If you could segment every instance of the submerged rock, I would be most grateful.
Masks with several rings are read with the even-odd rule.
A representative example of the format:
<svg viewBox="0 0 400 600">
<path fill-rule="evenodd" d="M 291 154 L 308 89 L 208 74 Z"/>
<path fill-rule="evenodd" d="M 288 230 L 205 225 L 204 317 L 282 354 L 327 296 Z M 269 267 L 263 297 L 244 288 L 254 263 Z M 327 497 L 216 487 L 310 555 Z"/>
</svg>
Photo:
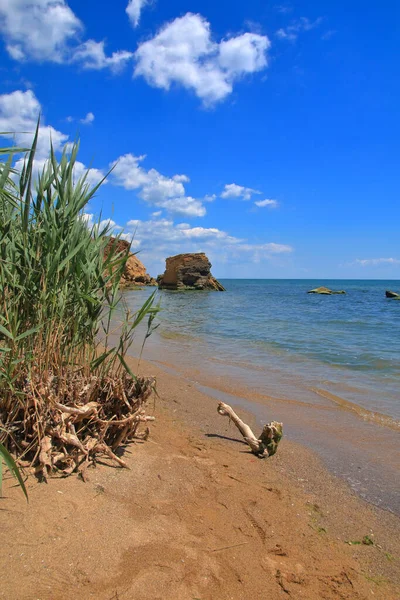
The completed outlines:
<svg viewBox="0 0 400 600">
<path fill-rule="evenodd" d="M 153 286 L 157 285 L 157 281 L 148 274 L 144 265 L 137 257 L 137 256 L 129 251 L 130 245 L 129 242 L 120 239 L 116 241 L 116 239 L 111 237 L 105 249 L 105 257 L 116 242 L 117 246 L 116 249 L 118 253 L 124 253 L 128 252 L 129 254 L 121 280 L 121 287 L 140 286 L 146 285 Z"/>
<path fill-rule="evenodd" d="M 187 253 L 170 257 L 166 259 L 166 269 L 164 273 L 157 278 L 159 289 L 186 290 L 206 290 L 225 291 L 223 286 L 211 275 L 211 264 L 205 253 Z"/>
<path fill-rule="evenodd" d="M 399 299 L 400 301 L 400 294 L 396 293 L 397 292 L 389 291 L 387 290 L 385 293 L 386 297 L 388 298 Z"/>
<path fill-rule="evenodd" d="M 347 293 L 343 290 L 341 290 L 335 291 L 323 286 L 316 288 L 307 292 L 308 293 L 318 294 L 323 295 L 345 294 Z"/>
</svg>

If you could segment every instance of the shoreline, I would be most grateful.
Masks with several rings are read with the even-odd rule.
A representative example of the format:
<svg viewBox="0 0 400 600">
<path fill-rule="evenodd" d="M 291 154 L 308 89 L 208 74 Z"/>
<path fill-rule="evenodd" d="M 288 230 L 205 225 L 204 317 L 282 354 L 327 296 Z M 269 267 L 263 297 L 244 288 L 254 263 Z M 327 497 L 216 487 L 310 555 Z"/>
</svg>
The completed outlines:
<svg viewBox="0 0 400 600">
<path fill-rule="evenodd" d="M 210 373 L 207 368 L 211 365 L 208 359 L 203 363 L 199 355 L 195 366 L 190 366 L 185 362 L 179 362 L 180 355 L 169 353 L 167 362 L 159 357 L 165 354 L 165 345 L 152 341 L 151 358 L 145 355 L 143 360 L 171 375 L 181 377 L 217 401 L 226 402 L 251 414 L 260 428 L 266 421 L 277 420 L 283 422 L 285 438 L 313 451 L 331 474 L 343 481 L 362 499 L 400 516 L 400 499 L 396 483 L 399 479 L 399 452 L 397 423 L 371 417 L 368 411 L 357 405 L 357 410 L 344 399 L 341 403 L 327 391 L 319 395 L 318 390 L 310 390 L 310 394 L 320 398 L 319 403 L 305 400 L 303 391 L 301 398 L 271 396 L 249 387 L 247 381 L 225 375 L 229 371 L 221 363 L 218 376 L 215 369 Z"/>
<path fill-rule="evenodd" d="M 125 453 L 131 470 L 99 466 L 88 471 L 89 482 L 85 484 L 74 476 L 64 479 L 51 479 L 48 484 L 39 484 L 29 477 L 30 504 L 26 505 L 20 492 L 8 478 L 4 498 L 0 504 L 0 538 L 6 551 L 1 559 L 4 572 L 8 574 L 0 592 L 0 597 L 9 600 L 65 600 L 73 595 L 84 600 L 102 600 L 140 598 L 147 600 L 237 599 L 263 596 L 267 588 L 272 599 L 288 597 L 311 600 L 344 598 L 395 600 L 399 595 L 400 521 L 396 516 L 367 504 L 350 492 L 345 484 L 329 474 L 314 453 L 284 438 L 275 456 L 261 461 L 249 453 L 233 426 L 216 412 L 216 400 L 198 391 L 192 383 L 143 360 L 139 372 L 156 376 L 159 397 L 154 401 L 156 419 L 147 442 L 131 444 Z M 255 417 L 240 411 L 251 426 L 257 426 Z M 367 545 L 362 543 L 366 535 L 374 543 Z M 137 361 L 130 359 L 131 367 L 136 368 Z"/>
<path fill-rule="evenodd" d="M 250 280 L 244 285 L 238 280 L 224 280 L 227 290 L 226 294 L 206 294 L 195 296 L 182 293 L 161 292 L 162 308 L 159 318 L 160 327 L 154 335 L 146 351 L 152 358 L 155 345 L 160 345 L 164 355 L 175 354 L 170 362 L 180 361 L 195 364 L 203 361 L 212 378 L 218 374 L 218 362 L 227 376 L 242 380 L 243 387 L 249 387 L 261 393 L 265 390 L 272 396 L 283 396 L 318 402 L 318 389 L 338 398 L 342 405 L 346 404 L 376 420 L 400 427 L 400 406 L 398 402 L 398 360 L 400 349 L 397 339 L 398 315 L 395 306 L 382 298 L 382 290 L 370 281 L 352 281 L 347 298 L 328 299 L 323 297 L 311 297 L 305 293 L 305 287 L 284 279 L 282 285 L 275 285 L 276 280 Z M 138 308 L 138 298 L 127 293 L 126 300 L 133 311 Z"/>
</svg>

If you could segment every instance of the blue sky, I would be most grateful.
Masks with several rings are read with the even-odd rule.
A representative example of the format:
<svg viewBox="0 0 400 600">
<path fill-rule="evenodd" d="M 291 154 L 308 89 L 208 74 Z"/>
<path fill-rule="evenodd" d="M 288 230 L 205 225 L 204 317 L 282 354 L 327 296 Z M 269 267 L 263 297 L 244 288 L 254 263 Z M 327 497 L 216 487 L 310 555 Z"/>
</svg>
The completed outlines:
<svg viewBox="0 0 400 600">
<path fill-rule="evenodd" d="M 113 219 L 116 230 L 129 237 L 135 232 L 134 247 L 153 276 L 162 271 L 165 257 L 182 251 L 205 251 L 212 261 L 214 274 L 219 277 L 400 278 L 399 217 L 399 67 L 399 2 L 390 0 L 384 3 L 304 0 L 289 2 L 250 0 L 243 4 L 229 1 L 102 0 L 0 0 L 0 131 L 16 131 L 15 142 L 27 142 L 39 112 L 43 121 L 36 168 L 41 168 L 47 157 L 50 136 L 59 151 L 79 134 L 81 142 L 77 175 L 90 166 L 93 183 L 115 163 L 115 169 L 90 205 L 87 218 Z"/>
</svg>

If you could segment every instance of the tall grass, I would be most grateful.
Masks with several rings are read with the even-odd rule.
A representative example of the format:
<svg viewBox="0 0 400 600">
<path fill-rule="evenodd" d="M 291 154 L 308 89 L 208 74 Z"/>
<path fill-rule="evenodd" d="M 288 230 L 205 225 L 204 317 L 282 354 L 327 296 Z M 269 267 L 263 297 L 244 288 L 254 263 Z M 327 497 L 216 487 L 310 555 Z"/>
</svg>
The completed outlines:
<svg viewBox="0 0 400 600">
<path fill-rule="evenodd" d="M 33 465 L 42 473 L 58 471 L 68 473 L 94 461 L 97 453 L 104 453 L 122 463 L 114 454 L 115 449 L 136 433 L 137 424 L 144 419 L 142 404 L 149 394 L 152 382 L 137 379 L 128 367 L 125 356 L 138 324 L 147 317 L 149 334 L 157 310 L 153 294 L 135 315 L 127 314 L 116 343 L 109 345 L 114 313 L 121 301 L 119 283 L 128 255 L 117 253 L 116 242 L 109 252 L 104 252 L 111 231 L 97 223 L 89 229 L 83 211 L 102 183 L 92 188 L 88 182 L 88 173 L 77 179 L 75 173 L 78 143 L 58 161 L 52 147 L 49 161 L 35 179 L 34 161 L 39 125 L 32 146 L 27 154 L 23 168 L 16 180 L 12 168 L 12 152 L 0 169 L 0 443 L 26 463 Z M 115 424 L 129 418 L 129 423 Z"/>
</svg>

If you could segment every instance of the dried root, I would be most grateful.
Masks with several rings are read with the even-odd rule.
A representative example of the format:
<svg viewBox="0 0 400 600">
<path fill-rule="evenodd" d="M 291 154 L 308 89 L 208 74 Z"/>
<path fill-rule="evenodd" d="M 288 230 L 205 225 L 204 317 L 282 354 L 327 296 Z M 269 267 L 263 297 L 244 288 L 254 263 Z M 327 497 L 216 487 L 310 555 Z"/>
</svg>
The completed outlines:
<svg viewBox="0 0 400 600">
<path fill-rule="evenodd" d="M 283 435 L 283 424 L 274 421 L 264 426 L 264 427 L 258 439 L 249 426 L 242 421 L 234 411 L 230 405 L 220 402 L 218 405 L 217 410 L 220 415 L 227 416 L 237 426 L 245 441 L 249 446 L 254 454 L 261 458 L 271 456 L 276 453 L 278 445 Z"/>
<path fill-rule="evenodd" d="M 155 387 L 155 380 L 151 378 L 139 378 L 135 380 L 125 373 L 121 375 L 85 378 L 78 372 L 61 377 L 50 376 L 45 383 L 33 374 L 23 382 L 21 395 L 0 399 L 0 439 L 18 458 L 20 464 L 32 466 L 37 474 L 45 478 L 50 475 L 68 475 L 73 472 L 79 472 L 85 479 L 86 469 L 102 456 L 123 467 L 127 467 L 125 461 L 116 454 L 118 448 L 135 439 L 146 440 L 149 433 L 147 426 L 143 431 L 139 431 L 140 426 L 154 420 L 154 416 L 148 416 L 144 408 Z"/>
</svg>

